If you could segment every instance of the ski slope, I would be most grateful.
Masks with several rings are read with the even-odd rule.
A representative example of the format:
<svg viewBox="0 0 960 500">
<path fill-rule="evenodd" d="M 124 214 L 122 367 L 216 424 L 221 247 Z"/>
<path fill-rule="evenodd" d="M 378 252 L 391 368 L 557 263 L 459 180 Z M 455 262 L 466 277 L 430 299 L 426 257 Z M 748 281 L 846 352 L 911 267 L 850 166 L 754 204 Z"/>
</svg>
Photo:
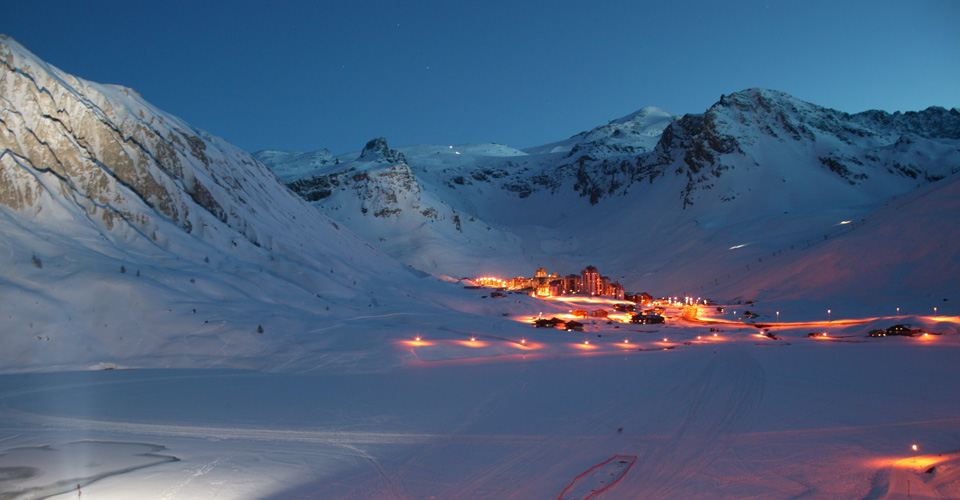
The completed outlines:
<svg viewBox="0 0 960 500">
<path fill-rule="evenodd" d="M 807 328 L 778 329 L 779 341 L 759 336 L 755 327 L 731 325 L 714 338 L 706 326 L 674 318 L 664 325 L 609 326 L 592 330 L 590 348 L 581 343 L 584 334 L 526 328 L 531 349 L 507 348 L 499 355 L 472 358 L 455 349 L 419 359 L 417 349 L 468 343 L 457 331 L 429 342 L 398 339 L 384 344 L 385 355 L 408 359 L 403 364 L 358 374 L 326 367 L 295 373 L 207 370 L 116 370 L 2 375 L 0 383 L 0 469 L 28 463 L 24 457 L 42 452 L 52 457 L 29 478 L 0 480 L 0 490 L 15 498 L 31 498 L 15 492 L 28 481 L 47 492 L 63 490 L 50 498 L 73 498 L 80 483 L 84 498 L 302 498 L 558 498 L 582 473 L 616 455 L 636 456 L 636 462 L 611 488 L 591 498 L 900 498 L 906 480 L 922 481 L 929 498 L 955 498 L 960 480 L 954 472 L 959 456 L 960 367 L 952 362 L 960 352 L 960 336 L 955 327 L 941 335 L 911 338 L 871 338 L 853 334 L 865 325 L 830 326 L 827 340 L 806 337 Z M 911 443 L 919 443 L 923 470 L 937 462 L 940 471 L 925 475 L 909 464 Z M 486 337 L 487 347 L 515 340 Z M 621 336 L 632 336 L 629 348 L 620 343 Z"/>
</svg>

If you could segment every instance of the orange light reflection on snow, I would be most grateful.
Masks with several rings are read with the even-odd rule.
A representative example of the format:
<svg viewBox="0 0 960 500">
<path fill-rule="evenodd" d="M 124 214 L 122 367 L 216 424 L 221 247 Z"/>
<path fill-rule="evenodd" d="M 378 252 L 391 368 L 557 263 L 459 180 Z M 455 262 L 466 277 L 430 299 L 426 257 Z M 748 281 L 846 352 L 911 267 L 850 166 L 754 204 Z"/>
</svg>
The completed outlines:
<svg viewBox="0 0 960 500">
<path fill-rule="evenodd" d="M 889 467 L 899 467 L 909 469 L 924 469 L 942 462 L 952 459 L 952 454 L 945 454 L 941 456 L 935 455 L 921 455 L 914 457 L 912 453 L 906 454 L 898 456 L 883 456 L 865 460 L 865 465 L 872 469 L 881 469 Z"/>
<path fill-rule="evenodd" d="M 434 342 L 432 342 L 421 339 L 422 340 L 402 340 L 398 342 L 409 347 L 414 347 L 429 346 L 438 345 Z"/>
<path fill-rule="evenodd" d="M 515 316 L 512 318 L 516 321 L 526 323 L 533 323 L 539 319 L 549 319 L 555 316 L 552 315 L 547 316 Z"/>
<path fill-rule="evenodd" d="M 521 343 L 521 341 L 518 341 L 513 344 L 513 347 L 528 351 L 535 350 L 543 348 L 543 344 L 532 342 L 527 339 L 525 343 Z"/>
<path fill-rule="evenodd" d="M 943 322 L 947 322 L 951 323 L 960 324 L 960 316 L 955 317 L 949 316 L 932 316 L 926 318 L 932 321 Z"/>
<path fill-rule="evenodd" d="M 483 341 L 471 340 L 457 340 L 453 343 L 463 346 L 473 348 L 486 347 L 491 345 L 491 343 Z"/>
<path fill-rule="evenodd" d="M 631 302 L 604 297 L 572 296 L 546 296 L 541 298 L 545 300 L 549 300 L 570 303 L 606 304 L 608 305 L 625 304 L 634 304 Z"/>
</svg>

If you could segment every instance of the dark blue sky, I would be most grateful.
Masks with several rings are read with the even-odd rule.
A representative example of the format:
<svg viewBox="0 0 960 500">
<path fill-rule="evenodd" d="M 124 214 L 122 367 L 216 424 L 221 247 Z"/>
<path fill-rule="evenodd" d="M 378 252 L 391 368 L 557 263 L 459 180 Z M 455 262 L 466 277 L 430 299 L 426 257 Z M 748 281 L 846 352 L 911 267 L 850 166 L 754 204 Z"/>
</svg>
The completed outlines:
<svg viewBox="0 0 960 500">
<path fill-rule="evenodd" d="M 781 90 L 810 102 L 850 112 L 874 109 L 913 111 L 933 105 L 960 108 L 960 1 L 798 1 L 794 2 L 582 1 L 345 1 L 295 2 L 113 1 L 79 2 L 9 0 L 3 8 L 0 29 L 55 66 L 84 79 L 133 87 L 153 104 L 251 152 L 262 149 L 358 151 L 369 138 L 384 135 L 392 145 L 494 142 L 522 148 L 559 140 L 652 104 L 674 114 L 703 112 L 722 95 L 756 86 Z"/>
</svg>

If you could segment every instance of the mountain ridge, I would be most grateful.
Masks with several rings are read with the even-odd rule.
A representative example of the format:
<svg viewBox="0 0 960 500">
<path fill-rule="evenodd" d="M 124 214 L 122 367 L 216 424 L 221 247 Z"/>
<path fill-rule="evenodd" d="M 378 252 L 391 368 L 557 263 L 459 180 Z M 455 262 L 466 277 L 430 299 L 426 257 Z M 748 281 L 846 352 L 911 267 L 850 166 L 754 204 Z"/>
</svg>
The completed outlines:
<svg viewBox="0 0 960 500">
<path fill-rule="evenodd" d="M 675 116 L 651 106 L 561 141 L 504 155 L 490 154 L 494 150 L 511 151 L 503 145 L 414 146 L 397 148 L 407 160 L 390 166 L 404 170 L 409 191 L 398 185 L 377 187 L 393 203 L 389 212 L 364 212 L 351 193 L 378 182 L 375 176 L 363 175 L 372 165 L 347 160 L 313 178 L 351 177 L 352 190 L 332 190 L 311 201 L 388 253 L 419 269 L 455 275 L 494 270 L 510 275 L 547 263 L 573 269 L 587 261 L 621 268 L 628 288 L 677 294 L 701 281 L 680 271 L 675 281 L 651 270 L 684 269 L 695 256 L 693 249 L 678 256 L 670 249 L 689 246 L 677 239 L 670 227 L 692 228 L 686 236 L 693 242 L 721 241 L 731 230 L 746 240 L 783 241 L 769 250 L 774 253 L 823 237 L 835 223 L 870 216 L 877 208 L 919 188 L 955 176 L 960 169 L 960 112 L 933 106 L 920 112 L 888 113 L 876 110 L 850 114 L 807 103 L 777 90 L 749 89 L 722 97 L 704 113 Z M 710 252 L 717 265 L 745 267 L 747 261 L 764 258 L 756 243 L 739 251 L 745 256 L 731 261 L 723 253 L 745 241 L 733 241 Z M 640 237 L 617 237 L 623 220 L 641 224 Z M 630 254 L 640 240 L 645 247 L 646 262 L 630 262 L 617 255 Z M 724 289 L 704 287 L 702 293 L 721 292 L 738 297 L 757 295 L 758 291 Z M 581 240 L 597 240 L 597 248 L 589 249 Z M 775 226 L 797 229 L 793 236 Z M 429 246 L 447 249 L 417 251 Z M 401 200 L 410 197 L 416 201 L 405 205 Z"/>
</svg>

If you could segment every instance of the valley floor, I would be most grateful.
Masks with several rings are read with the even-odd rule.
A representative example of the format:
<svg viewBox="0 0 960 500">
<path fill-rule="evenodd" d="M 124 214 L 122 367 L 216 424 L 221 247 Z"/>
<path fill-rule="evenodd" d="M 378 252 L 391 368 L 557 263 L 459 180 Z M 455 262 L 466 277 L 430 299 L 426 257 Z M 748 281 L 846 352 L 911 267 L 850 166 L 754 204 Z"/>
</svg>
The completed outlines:
<svg viewBox="0 0 960 500">
<path fill-rule="evenodd" d="M 603 334 L 536 330 L 529 347 L 496 348 L 505 339 L 479 338 L 472 348 L 467 338 L 389 340 L 383 347 L 406 359 L 405 365 L 370 373 L 345 373 L 322 369 L 300 374 L 199 370 L 118 370 L 0 375 L 0 499 L 73 498 L 94 499 L 429 499 L 520 499 L 589 498 L 607 498 L 832 498 L 889 499 L 910 498 L 956 498 L 960 496 L 960 343 L 957 333 L 920 338 L 845 336 L 839 327 L 828 340 L 809 338 L 801 328 L 778 331 L 781 340 L 758 337 L 756 328 L 733 326 L 714 338 L 706 327 L 676 319 L 665 325 L 623 325 L 616 333 L 634 339 L 628 347 L 608 329 Z M 637 459 L 615 483 L 584 473 L 618 455 Z M 588 334 L 595 342 L 579 347 Z M 486 354 L 469 357 L 470 348 Z"/>
</svg>

